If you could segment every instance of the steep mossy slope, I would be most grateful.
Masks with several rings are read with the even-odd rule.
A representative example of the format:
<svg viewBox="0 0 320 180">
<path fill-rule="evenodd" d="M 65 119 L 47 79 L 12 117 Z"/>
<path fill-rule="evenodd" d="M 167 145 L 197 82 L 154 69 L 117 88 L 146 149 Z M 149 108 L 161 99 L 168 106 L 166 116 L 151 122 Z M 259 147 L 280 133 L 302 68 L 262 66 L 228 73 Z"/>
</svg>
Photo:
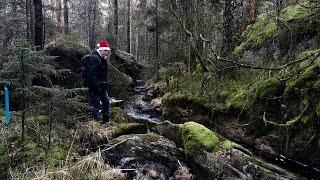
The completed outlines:
<svg viewBox="0 0 320 180">
<path fill-rule="evenodd" d="M 257 18 L 255 22 L 247 27 L 241 36 L 241 40 L 238 46 L 233 50 L 232 56 L 235 60 L 241 58 L 245 50 L 256 50 L 260 48 L 264 45 L 269 41 L 278 42 L 281 50 L 285 51 L 292 47 L 289 45 L 299 43 L 306 37 L 319 36 L 319 14 L 316 8 L 310 8 L 308 4 L 303 3 L 289 6 L 283 9 L 280 14 L 278 19 L 275 14 L 262 14 Z"/>
</svg>

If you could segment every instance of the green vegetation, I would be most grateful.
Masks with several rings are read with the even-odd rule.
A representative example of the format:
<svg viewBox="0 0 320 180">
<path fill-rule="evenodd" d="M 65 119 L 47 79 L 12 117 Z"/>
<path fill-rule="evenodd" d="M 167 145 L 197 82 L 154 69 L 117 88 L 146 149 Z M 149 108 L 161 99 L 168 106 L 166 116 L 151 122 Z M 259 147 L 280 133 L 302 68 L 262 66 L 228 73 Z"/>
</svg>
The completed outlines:
<svg viewBox="0 0 320 180">
<path fill-rule="evenodd" d="M 288 94 L 289 94 L 296 88 L 300 89 L 307 88 L 312 88 L 318 79 L 318 75 L 320 74 L 320 67 L 319 65 L 315 65 L 308 68 L 300 75 L 298 77 L 291 80 L 287 83 L 286 92 Z"/>
<path fill-rule="evenodd" d="M 307 18 L 313 12 L 308 8 L 304 7 L 300 5 L 293 5 L 287 7 L 282 10 L 280 16 L 281 26 L 277 26 L 276 15 L 268 15 L 263 14 L 259 16 L 255 22 L 247 27 L 245 31 L 242 34 L 241 39 L 242 39 L 238 46 L 233 50 L 232 57 L 235 59 L 240 59 L 246 49 L 254 50 L 259 48 L 263 45 L 271 38 L 276 38 L 280 39 L 287 36 L 288 33 L 291 34 L 292 36 L 301 34 L 302 33 L 308 34 L 308 32 L 313 32 L 316 30 L 312 24 L 317 20 L 310 18 L 306 20 L 304 25 L 301 21 Z M 287 24 L 290 28 L 290 33 L 286 29 L 284 29 L 282 24 Z M 298 36 L 294 38 L 299 38 Z M 287 41 L 285 37 L 284 40 Z"/>
<path fill-rule="evenodd" d="M 280 96 L 283 94 L 284 86 L 279 79 L 275 78 L 270 78 L 266 80 L 265 80 L 259 84 L 255 95 L 256 99 L 260 99 L 276 97 Z"/>
<path fill-rule="evenodd" d="M 114 107 L 110 108 L 110 118 L 113 122 L 120 123 L 125 123 L 130 121 L 125 113 L 122 108 L 118 107 Z"/>
<path fill-rule="evenodd" d="M 193 122 L 185 122 L 181 127 L 181 132 L 183 140 L 185 154 L 192 157 L 193 156 L 198 152 L 202 150 L 206 150 L 212 152 L 218 151 L 219 149 L 219 139 L 216 134 L 204 126 L 200 124 Z"/>
<path fill-rule="evenodd" d="M 243 40 L 241 44 L 237 47 L 235 49 L 232 56 L 236 59 L 240 58 L 244 51 L 245 50 L 251 48 L 249 49 L 254 49 L 258 48 L 267 40 L 275 36 L 277 29 L 277 25 L 273 17 L 268 17 L 264 15 L 262 15 L 257 18 L 257 21 L 253 24 L 248 26 L 244 32 L 243 31 L 242 38 Z"/>
<path fill-rule="evenodd" d="M 234 147 L 235 143 L 230 141 L 231 140 L 226 140 L 222 142 L 222 148 L 227 149 L 232 149 Z"/>
<path fill-rule="evenodd" d="M 30 140 L 26 143 L 27 153 L 27 159 L 31 160 L 31 159 L 36 162 L 41 162 L 47 165 L 47 166 L 56 167 L 59 165 L 66 159 L 70 146 L 65 143 L 61 142 L 58 141 L 53 143 L 49 151 L 40 144 L 37 143 L 31 140 Z M 72 149 L 71 153 L 74 153 L 74 150 Z M 30 162 L 27 161 L 25 162 L 32 163 L 32 161 Z M 69 155 L 72 156 L 72 154 Z"/>
<path fill-rule="evenodd" d="M 242 90 L 244 89 L 239 89 L 238 91 L 231 93 L 228 97 L 227 95 L 226 104 L 228 109 L 240 109 L 240 111 L 243 107 L 244 109 L 247 104 L 246 97 L 246 91 Z"/>
<path fill-rule="evenodd" d="M 289 6 L 283 9 L 281 14 L 280 16 L 281 20 L 285 21 L 287 22 L 300 20 L 310 15 L 311 13 L 310 9 L 304 7 L 300 5 L 296 5 L 292 6 Z"/>
</svg>

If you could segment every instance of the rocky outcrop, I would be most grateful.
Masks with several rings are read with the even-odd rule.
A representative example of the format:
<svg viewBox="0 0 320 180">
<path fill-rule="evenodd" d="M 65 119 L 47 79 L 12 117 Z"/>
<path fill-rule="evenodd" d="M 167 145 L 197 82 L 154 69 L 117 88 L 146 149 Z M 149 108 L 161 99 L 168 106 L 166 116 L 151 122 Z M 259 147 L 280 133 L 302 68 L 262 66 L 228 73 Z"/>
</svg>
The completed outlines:
<svg viewBox="0 0 320 180">
<path fill-rule="evenodd" d="M 119 51 L 113 51 L 111 56 L 110 61 L 117 69 L 123 73 L 128 75 L 135 81 L 139 79 L 141 79 L 141 71 L 143 67 L 143 65 L 137 62 L 137 61 L 132 54 L 131 54 L 121 51 L 117 50 Z"/>
<path fill-rule="evenodd" d="M 183 154 L 176 146 L 173 142 L 163 137 L 158 135 L 146 134 L 138 134 L 136 135 L 131 135 L 121 136 L 115 139 L 108 144 L 108 148 L 102 150 L 105 162 L 109 163 L 121 169 L 130 169 L 133 171 L 131 179 L 159 179 L 161 180 L 173 178 L 180 173 L 179 172 L 181 169 L 183 164 Z"/>
<path fill-rule="evenodd" d="M 79 39 L 71 36 L 63 36 L 51 42 L 45 46 L 45 53 L 53 57 L 54 62 L 58 64 L 60 68 L 54 73 L 50 76 L 54 85 L 58 85 L 67 88 L 78 88 L 83 86 L 83 79 L 80 74 L 81 67 L 81 63 L 80 61 L 83 56 L 90 53 L 90 49 Z M 108 77 L 109 83 L 108 89 L 109 91 L 109 95 L 117 97 L 126 97 L 128 89 L 132 88 L 134 81 L 140 78 L 141 70 L 142 66 L 136 61 L 132 55 L 124 53 L 119 51 L 120 52 L 113 53 L 111 60 L 110 58 L 109 67 Z"/>
<path fill-rule="evenodd" d="M 162 135 L 172 140 L 182 147 L 183 147 L 189 161 L 194 172 L 198 179 L 239 179 L 237 178 L 246 179 L 278 179 L 279 177 L 285 179 L 302 179 L 302 178 L 283 169 L 263 161 L 257 157 L 252 155 L 250 151 L 241 146 L 222 137 L 218 134 L 208 129 L 204 126 L 200 124 L 192 122 L 188 122 L 183 124 L 173 124 L 167 121 L 160 124 L 155 124 L 153 128 Z"/>
</svg>

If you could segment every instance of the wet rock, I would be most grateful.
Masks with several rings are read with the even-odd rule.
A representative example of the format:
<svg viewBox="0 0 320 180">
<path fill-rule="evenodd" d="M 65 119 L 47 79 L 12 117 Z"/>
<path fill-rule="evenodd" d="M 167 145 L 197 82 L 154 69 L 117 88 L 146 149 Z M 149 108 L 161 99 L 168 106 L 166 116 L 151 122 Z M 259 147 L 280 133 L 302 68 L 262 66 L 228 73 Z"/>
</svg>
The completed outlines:
<svg viewBox="0 0 320 180">
<path fill-rule="evenodd" d="M 194 122 L 189 122 L 182 124 L 175 124 L 165 121 L 164 123 L 154 124 L 154 129 L 162 135 L 172 140 L 181 147 L 183 147 L 186 154 L 190 162 L 191 167 L 198 179 L 277 179 L 302 179 L 302 178 L 279 167 L 263 161 L 257 157 L 252 155 L 249 150 L 218 135 L 217 133 L 213 132 L 202 125 Z"/>
<path fill-rule="evenodd" d="M 181 166 L 178 162 L 183 162 L 183 155 L 176 146 L 173 142 L 163 137 L 158 135 L 146 134 L 140 134 L 136 135 L 129 135 L 121 136 L 115 139 L 108 144 L 109 148 L 102 150 L 105 161 L 119 168 L 124 169 L 135 169 L 135 172 L 132 178 L 135 179 L 166 179 L 173 178 L 178 171 Z"/>
<path fill-rule="evenodd" d="M 160 98 L 156 98 L 150 101 L 152 102 L 150 104 L 152 109 L 156 110 L 160 110 L 161 105 L 162 101 L 162 100 L 161 96 Z"/>
</svg>

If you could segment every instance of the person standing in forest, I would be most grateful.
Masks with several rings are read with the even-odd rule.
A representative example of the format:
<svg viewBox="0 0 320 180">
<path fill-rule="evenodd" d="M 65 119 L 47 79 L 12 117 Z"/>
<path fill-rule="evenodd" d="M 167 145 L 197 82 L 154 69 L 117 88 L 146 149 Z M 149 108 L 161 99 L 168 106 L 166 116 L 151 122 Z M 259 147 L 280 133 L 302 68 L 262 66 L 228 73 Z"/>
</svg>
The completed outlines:
<svg viewBox="0 0 320 180">
<path fill-rule="evenodd" d="M 100 100 L 102 103 L 102 119 L 101 123 L 104 124 L 109 122 L 109 98 L 107 90 L 108 80 L 108 59 L 110 58 L 111 50 L 109 43 L 106 41 L 101 41 L 99 44 L 97 49 L 90 54 L 83 57 L 81 61 L 83 66 L 83 72 L 82 72 L 85 82 L 89 89 L 89 97 L 91 105 L 93 106 L 92 111 L 92 117 L 97 121 L 101 120 L 99 119 Z"/>
</svg>

